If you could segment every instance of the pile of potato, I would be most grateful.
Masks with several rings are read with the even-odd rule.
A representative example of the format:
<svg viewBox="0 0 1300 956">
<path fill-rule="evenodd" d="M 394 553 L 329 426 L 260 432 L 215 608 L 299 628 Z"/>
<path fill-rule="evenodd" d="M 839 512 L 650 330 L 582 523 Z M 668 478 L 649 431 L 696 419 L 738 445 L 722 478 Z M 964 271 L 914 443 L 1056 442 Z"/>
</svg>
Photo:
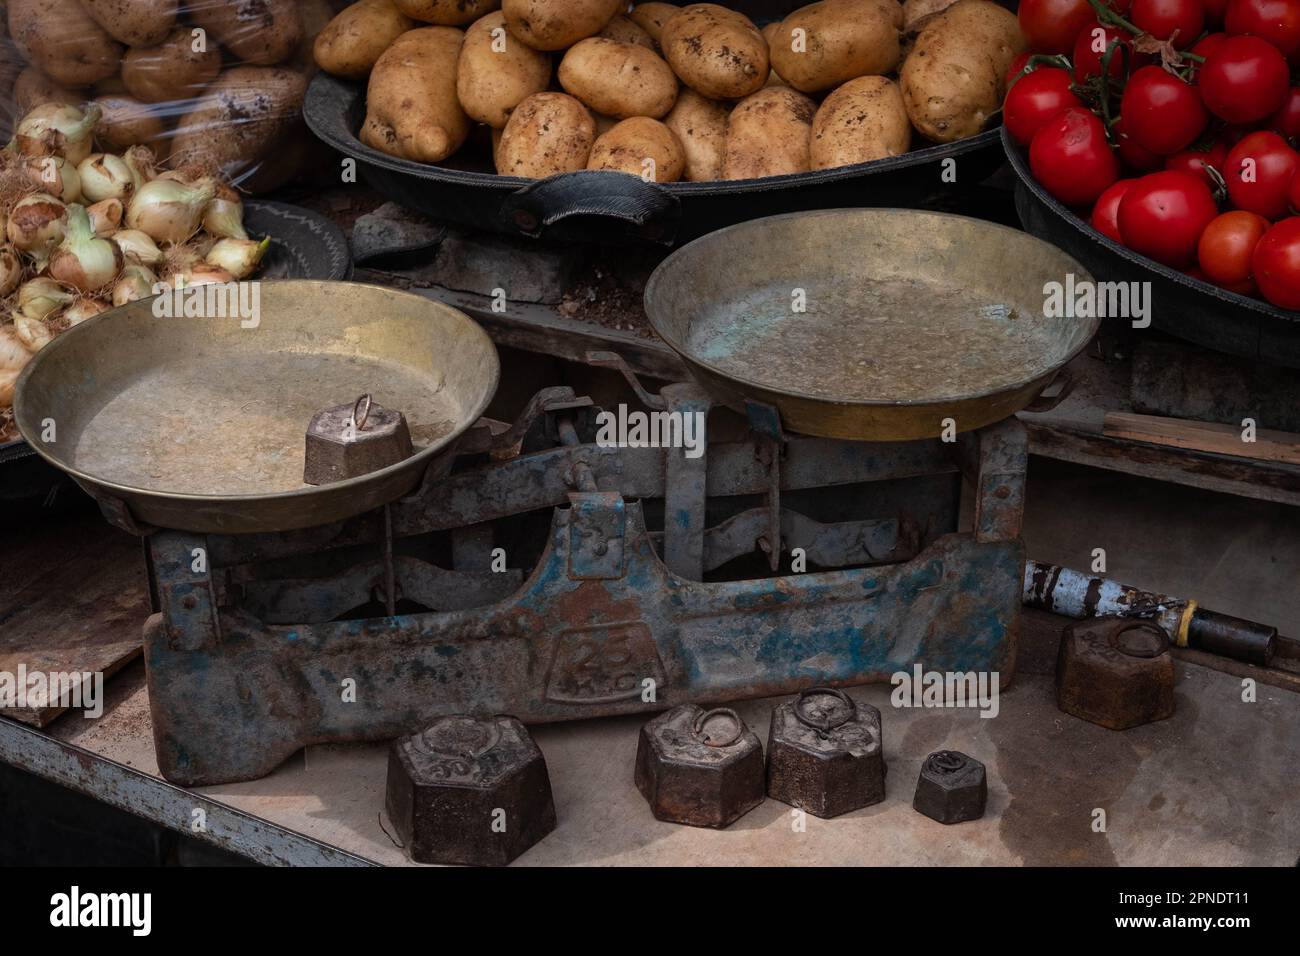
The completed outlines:
<svg viewBox="0 0 1300 956">
<path fill-rule="evenodd" d="M 418 162 L 441 163 L 463 147 L 480 123 L 491 129 L 494 166 L 499 174 L 535 178 L 584 169 L 616 170 L 657 182 L 735 180 L 827 169 L 898 155 L 913 147 L 914 132 L 933 142 L 948 143 L 977 134 L 1001 105 L 1007 68 L 1025 46 L 1015 15 L 987 0 L 819 0 L 761 29 L 739 12 L 706 2 L 682 7 L 653 0 L 629 8 L 625 0 L 361 0 L 341 12 L 316 38 L 315 59 L 322 70 L 345 78 L 369 80 L 361 141 L 386 153 Z"/>
<path fill-rule="evenodd" d="M 81 106 L 91 100 L 104 114 L 96 137 L 110 149 L 146 143 L 164 162 L 170 153 L 176 165 L 198 164 L 237 181 L 249 191 L 264 191 L 282 184 L 297 171 L 303 142 L 309 139 L 298 120 L 312 64 L 312 39 L 336 11 L 328 0 L 8 0 L 3 11 L 9 40 L 0 52 L 0 77 L 13 77 L 3 89 L 12 89 L 11 117 L 18 118 L 40 103 L 58 102 Z"/>
</svg>

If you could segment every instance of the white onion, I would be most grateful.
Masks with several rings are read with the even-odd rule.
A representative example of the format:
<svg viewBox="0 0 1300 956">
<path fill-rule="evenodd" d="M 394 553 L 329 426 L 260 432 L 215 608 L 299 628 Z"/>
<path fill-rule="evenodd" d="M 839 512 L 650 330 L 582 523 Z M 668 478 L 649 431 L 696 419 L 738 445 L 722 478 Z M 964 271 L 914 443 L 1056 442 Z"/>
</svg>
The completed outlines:
<svg viewBox="0 0 1300 956">
<path fill-rule="evenodd" d="M 101 300 L 90 298 L 83 298 L 74 303 L 64 310 L 62 317 L 66 320 L 69 327 L 77 325 L 89 318 L 108 310 L 109 306 Z"/>
<path fill-rule="evenodd" d="M 77 202 L 81 197 L 80 179 L 76 166 L 61 156 L 24 156 L 23 165 L 29 179 L 44 192 L 53 196 L 65 203 Z"/>
<path fill-rule="evenodd" d="M 99 107 L 93 104 L 83 110 L 75 106 L 56 103 L 45 103 L 35 107 L 22 118 L 16 130 L 15 140 L 20 153 L 29 156 L 55 155 L 63 157 L 76 166 L 91 153 L 94 127 L 102 115 Z"/>
<path fill-rule="evenodd" d="M 50 278 L 41 276 L 30 280 L 19 287 L 17 300 L 19 312 L 29 317 L 41 319 L 59 310 L 72 301 L 76 297 L 67 291 L 61 284 Z"/>
<path fill-rule="evenodd" d="M 107 153 L 97 153 L 88 157 L 77 166 L 83 196 L 92 203 L 108 199 L 117 199 L 125 201 L 134 188 L 134 175 L 130 167 L 121 157 Z"/>
<path fill-rule="evenodd" d="M 133 189 L 137 190 L 146 183 L 152 181 L 157 175 L 155 154 L 147 146 L 138 145 L 128 148 L 122 155 L 122 159 L 132 173 L 133 181 Z"/>
<path fill-rule="evenodd" d="M 52 341 L 53 336 L 48 327 L 43 320 L 20 314 L 14 317 L 14 329 L 20 341 L 32 352 L 36 352 Z"/>
<path fill-rule="evenodd" d="M 23 273 L 23 265 L 16 251 L 10 244 L 0 244 L 0 297 L 6 297 L 17 288 L 22 279 Z"/>
<path fill-rule="evenodd" d="M 217 241 L 205 257 L 205 263 L 225 269 L 235 280 L 242 280 L 249 277 L 255 272 L 270 245 L 270 237 L 260 241 L 244 239 L 223 238 Z"/>
<path fill-rule="evenodd" d="M 162 265 L 165 259 L 165 255 L 147 234 L 138 230 L 128 229 L 115 232 L 111 237 L 123 251 L 124 256 L 128 262 L 133 261 L 152 268 Z"/>
<path fill-rule="evenodd" d="M 91 292 L 104 287 L 115 279 L 123 267 L 123 255 L 119 247 L 110 240 L 97 237 L 92 228 L 90 219 L 84 207 L 75 204 L 69 207 L 69 221 L 67 235 L 50 259 L 49 272 L 52 277 L 83 292 Z"/>
<path fill-rule="evenodd" d="M 10 213 L 7 224 L 7 237 L 14 247 L 35 259 L 38 265 L 42 268 L 49 255 L 65 236 L 67 224 L 67 207 L 55 197 L 41 192 L 25 197 L 15 204 Z"/>
<path fill-rule="evenodd" d="M 244 207 L 237 192 L 223 184 L 217 184 L 216 193 L 205 209 L 203 219 L 203 228 L 209 233 L 220 238 L 244 240 L 249 239 L 243 224 Z"/>
<path fill-rule="evenodd" d="M 90 219 L 92 231 L 101 238 L 109 238 L 118 231 L 125 214 L 125 207 L 120 199 L 113 198 L 102 201 L 86 208 L 87 213 Z"/>
<path fill-rule="evenodd" d="M 127 211 L 127 227 L 145 232 L 156 241 L 167 243 L 184 243 L 198 231 L 205 206 L 214 195 L 214 184 L 209 180 L 192 187 L 170 180 L 159 178 L 143 186 L 132 198 Z"/>
<path fill-rule="evenodd" d="M 112 302 L 115 307 L 154 295 L 154 286 L 158 281 L 156 275 L 143 265 L 128 264 L 113 286 L 112 293 Z"/>
<path fill-rule="evenodd" d="M 17 371 L 22 369 L 31 358 L 31 353 L 19 338 L 14 326 L 0 326 L 0 371 Z M 0 405 L 6 404 L 0 401 Z"/>
<path fill-rule="evenodd" d="M 203 262 L 199 262 L 185 268 L 176 273 L 174 277 L 174 284 L 176 288 L 183 288 L 208 284 L 226 284 L 234 281 L 232 274 L 221 267 Z"/>
</svg>

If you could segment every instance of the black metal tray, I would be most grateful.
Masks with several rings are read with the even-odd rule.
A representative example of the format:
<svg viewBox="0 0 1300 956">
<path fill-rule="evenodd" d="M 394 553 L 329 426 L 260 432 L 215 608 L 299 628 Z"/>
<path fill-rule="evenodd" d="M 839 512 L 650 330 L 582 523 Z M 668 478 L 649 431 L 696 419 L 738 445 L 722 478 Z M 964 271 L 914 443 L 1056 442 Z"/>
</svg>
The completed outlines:
<svg viewBox="0 0 1300 956">
<path fill-rule="evenodd" d="M 782 213 L 841 207 L 924 207 L 962 189 L 975 187 L 1004 163 L 996 128 L 952 144 L 924 146 L 900 156 L 833 169 L 739 181 L 647 183 L 634 176 L 595 171 L 566 173 L 538 181 L 492 173 L 484 144 L 468 144 L 454 160 L 456 167 L 424 164 L 391 156 L 362 144 L 357 135 L 364 117 L 365 86 L 318 73 L 309 87 L 304 106 L 305 120 L 316 137 L 356 162 L 359 173 L 370 186 L 390 200 L 436 219 L 508 234 L 570 241 L 679 243 L 739 222 Z M 956 160 L 957 183 L 944 182 L 945 160 Z"/>
<path fill-rule="evenodd" d="M 1087 222 L 1048 194 L 1030 173 L 1026 152 L 1003 130 L 1002 139 L 1005 153 L 1019 180 L 1016 191 L 1016 210 L 1026 231 L 1061 248 L 1088 269 L 1098 281 L 1151 282 L 1152 326 L 1175 337 L 1221 352 L 1277 365 L 1300 368 L 1300 313 L 1280 309 L 1264 301 L 1225 290 L 1148 259 L 1097 232 Z"/>
</svg>

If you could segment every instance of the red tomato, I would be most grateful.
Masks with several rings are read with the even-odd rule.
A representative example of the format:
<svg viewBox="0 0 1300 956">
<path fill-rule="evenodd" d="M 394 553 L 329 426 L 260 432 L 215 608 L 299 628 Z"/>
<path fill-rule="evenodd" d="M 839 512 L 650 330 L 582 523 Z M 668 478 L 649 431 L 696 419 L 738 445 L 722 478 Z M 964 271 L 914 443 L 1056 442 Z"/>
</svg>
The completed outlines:
<svg viewBox="0 0 1300 956">
<path fill-rule="evenodd" d="M 1104 126 L 1100 119 L 1088 110 L 1080 108 L 1067 108 L 1039 128 L 1030 145 L 1030 164 L 1033 175 L 1051 195 L 1069 206 L 1089 206 L 1119 177 L 1119 166 L 1106 138 Z"/>
<path fill-rule="evenodd" d="M 1028 64 L 1028 61 L 1034 54 L 1028 50 L 1017 55 L 1013 60 L 1007 72 L 1005 79 L 1005 84 L 1008 89 L 1013 85 L 1015 81 Z"/>
<path fill-rule="evenodd" d="M 1252 279 L 1251 260 L 1256 245 L 1270 227 L 1269 221 L 1258 215 L 1247 211 L 1235 210 L 1220 214 L 1206 226 L 1198 243 L 1197 257 L 1200 267 L 1211 282 L 1224 287 L 1239 287 Z"/>
<path fill-rule="evenodd" d="M 1222 25 L 1225 17 L 1228 4 L 1228 0 L 1202 0 L 1202 4 L 1207 24 Z"/>
<path fill-rule="evenodd" d="M 1230 123 L 1249 124 L 1268 117 L 1281 107 L 1287 96 L 1290 79 L 1290 71 L 1285 57 L 1271 44 L 1257 36 L 1229 36 L 1219 43 L 1198 71 L 1198 84 L 1204 104 L 1213 114 Z"/>
<path fill-rule="evenodd" d="M 1016 141 L 1023 145 L 1029 145 L 1039 128 L 1059 112 L 1069 107 L 1083 107 L 1084 103 L 1071 90 L 1072 81 L 1068 71 L 1058 68 L 1039 68 L 1026 75 L 1010 89 L 1004 101 L 1003 120 L 1008 131 Z"/>
<path fill-rule="evenodd" d="M 1129 20 L 1136 26 L 1160 40 L 1167 40 L 1173 37 L 1175 46 L 1181 50 L 1193 44 L 1204 30 L 1204 11 L 1201 0 L 1133 0 Z"/>
<path fill-rule="evenodd" d="M 1226 31 L 1230 34 L 1251 34 L 1267 40 L 1290 58 L 1300 52 L 1300 4 L 1293 0 L 1230 0 L 1225 19 Z"/>
<path fill-rule="evenodd" d="M 1269 120 L 1267 124 L 1267 129 L 1274 131 L 1285 138 L 1293 140 L 1300 139 L 1300 87 L 1291 87 L 1281 107 Z"/>
<path fill-rule="evenodd" d="M 1143 177 L 1133 184 L 1121 199 L 1117 217 L 1120 232 L 1126 245 L 1138 252 L 1166 265 L 1181 268 L 1193 262 L 1201 234 L 1218 213 L 1211 191 L 1199 177 L 1176 171 L 1160 171 Z"/>
<path fill-rule="evenodd" d="M 1182 171 L 1201 177 L 1212 188 L 1217 185 L 1213 177 L 1206 171 L 1206 167 L 1213 167 L 1218 173 L 1222 174 L 1229 150 L 1228 144 L 1221 137 L 1214 140 L 1208 150 L 1202 151 L 1191 149 L 1177 153 L 1167 158 L 1164 165 L 1165 169 Z"/>
<path fill-rule="evenodd" d="M 1075 81 L 1082 82 L 1091 77 L 1100 75 L 1102 58 L 1115 39 L 1122 41 L 1122 46 L 1129 47 L 1129 63 L 1135 68 L 1138 61 L 1146 62 L 1146 58 L 1135 57 L 1129 41 L 1131 33 L 1104 26 L 1095 19 L 1078 33 L 1074 45 L 1072 58 Z M 1125 60 L 1123 50 L 1117 48 L 1111 58 L 1109 75 L 1116 80 L 1122 80 Z"/>
<path fill-rule="evenodd" d="M 1293 214 L 1300 213 L 1300 171 L 1292 179 L 1288 192 L 1288 199 L 1289 211 Z"/>
<path fill-rule="evenodd" d="M 1246 135 L 1229 153 L 1223 171 L 1231 201 L 1235 207 L 1257 213 L 1275 221 L 1288 213 L 1288 189 L 1300 166 L 1300 155 L 1274 132 L 1262 131 Z"/>
<path fill-rule="evenodd" d="M 1090 225 L 1100 233 L 1117 242 L 1123 242 L 1119 229 L 1117 218 L 1119 203 L 1128 190 L 1137 180 L 1131 179 L 1121 179 L 1114 183 L 1101 194 L 1094 206 L 1090 218 Z"/>
<path fill-rule="evenodd" d="M 1190 52 L 1196 55 L 1206 59 L 1218 48 L 1227 37 L 1227 34 L 1220 32 L 1207 34 L 1193 46 Z"/>
<path fill-rule="evenodd" d="M 1088 0 L 1021 0 L 1018 11 L 1019 24 L 1031 50 L 1042 53 L 1057 54 L 1069 53 L 1080 30 L 1095 17 Z"/>
<path fill-rule="evenodd" d="M 1291 217 L 1276 224 L 1264 235 L 1256 246 L 1252 259 L 1252 269 L 1255 281 L 1262 295 L 1271 303 L 1285 309 L 1300 310 L 1300 217 Z"/>
<path fill-rule="evenodd" d="M 1122 115 L 1115 123 L 1112 130 L 1118 151 L 1121 158 L 1127 166 L 1136 171 L 1143 172 L 1153 171 L 1162 167 L 1164 162 L 1164 158 L 1140 146 L 1127 133 Z"/>
<path fill-rule="evenodd" d="M 1178 77 L 1155 65 L 1149 65 L 1134 72 L 1125 89 L 1121 102 L 1121 111 L 1128 136 L 1145 149 L 1162 156 L 1167 156 L 1184 149 L 1197 139 L 1208 123 L 1209 117 L 1195 89 Z"/>
</svg>

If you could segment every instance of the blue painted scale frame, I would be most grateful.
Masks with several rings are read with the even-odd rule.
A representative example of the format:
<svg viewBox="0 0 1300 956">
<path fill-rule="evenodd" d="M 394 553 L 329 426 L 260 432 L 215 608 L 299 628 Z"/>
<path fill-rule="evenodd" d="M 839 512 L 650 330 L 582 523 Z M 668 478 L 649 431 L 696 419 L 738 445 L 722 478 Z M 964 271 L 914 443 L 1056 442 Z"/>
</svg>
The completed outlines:
<svg viewBox="0 0 1300 956">
<path fill-rule="evenodd" d="M 398 535 L 476 524 L 504 514 L 554 506 L 548 543 L 538 564 L 516 589 L 486 604 L 454 610 L 307 624 L 271 624 L 234 601 L 225 576 L 229 566 L 274 550 L 351 540 L 360 524 L 274 536 L 207 536 L 161 530 L 148 539 L 157 611 L 144 628 L 148 681 L 158 764 L 166 779 L 189 786 L 261 777 L 306 744 L 395 738 L 448 713 L 509 713 L 529 724 L 660 710 L 686 702 L 715 702 L 790 693 L 815 685 L 845 686 L 883 680 L 918 663 L 934 671 L 999 671 L 1002 687 L 1012 679 L 1025 556 L 1020 534 L 1027 452 L 1024 430 L 1010 420 L 961 436 L 955 442 L 854 443 L 789 436 L 776 492 L 814 482 L 913 476 L 954 461 L 975 486 L 974 530 L 942 535 L 898 563 L 737 581 L 705 582 L 698 571 L 707 549 L 703 502 L 718 488 L 735 493 L 759 490 L 769 475 L 753 472 L 767 438 L 708 449 L 709 466 L 671 450 L 606 448 L 573 443 L 434 481 L 390 508 Z M 664 497 L 667 506 L 661 561 L 637 498 Z M 479 578 L 437 570 L 440 593 L 473 590 Z M 669 386 L 670 407 L 708 407 L 693 386 Z M 355 701 L 344 702 L 344 680 L 355 681 Z M 197 547 L 210 559 L 204 570 L 194 571 Z"/>
</svg>

